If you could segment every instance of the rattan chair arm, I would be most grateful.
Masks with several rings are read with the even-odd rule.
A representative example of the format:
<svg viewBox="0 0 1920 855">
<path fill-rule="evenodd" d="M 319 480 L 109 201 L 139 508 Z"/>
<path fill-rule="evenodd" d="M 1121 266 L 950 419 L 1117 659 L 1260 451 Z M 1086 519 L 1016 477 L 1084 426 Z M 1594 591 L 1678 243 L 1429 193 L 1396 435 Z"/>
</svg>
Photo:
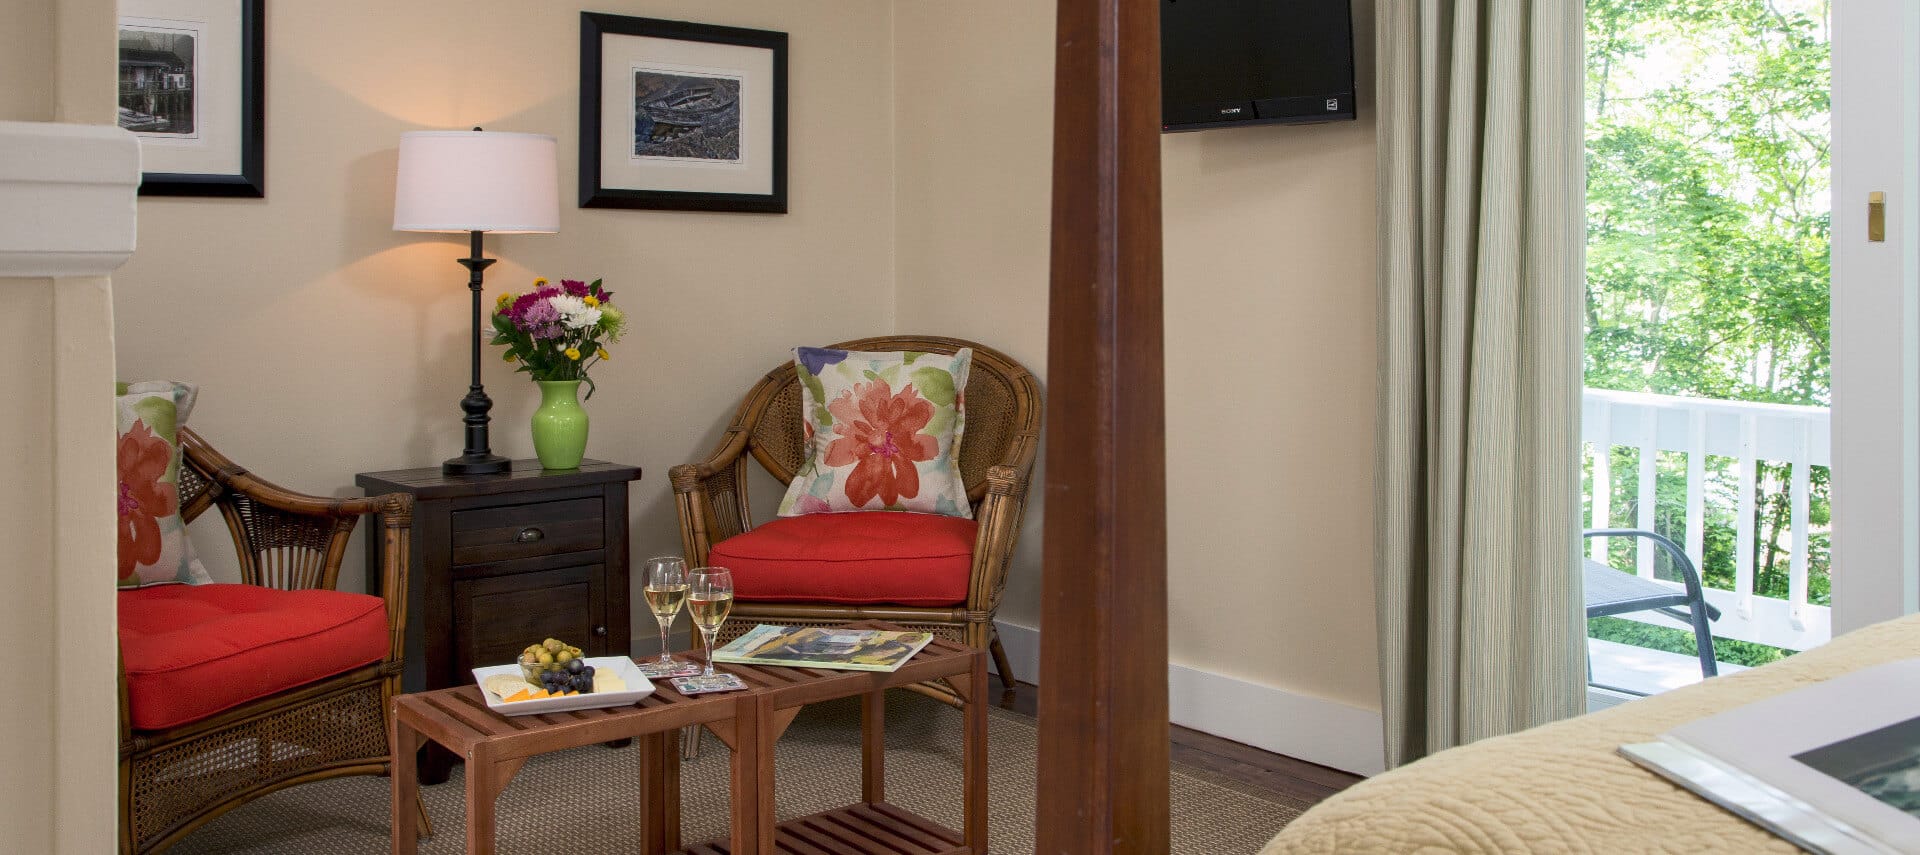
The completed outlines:
<svg viewBox="0 0 1920 855">
<path fill-rule="evenodd" d="M 693 463 L 677 465 L 669 470 L 670 483 L 674 492 L 690 492 L 717 474 L 731 470 L 746 452 L 750 435 L 746 429 L 736 426 L 729 429 L 715 449 L 705 460 Z"/>
<path fill-rule="evenodd" d="M 356 517 L 396 510 L 396 501 L 404 504 L 403 512 L 410 515 L 411 498 L 400 493 L 359 498 L 320 497 L 299 493 L 279 486 L 256 476 L 213 448 L 188 428 L 179 432 L 182 451 L 221 488 L 245 495 L 262 505 L 294 515 L 322 517 Z"/>
<path fill-rule="evenodd" d="M 969 589 L 968 610 L 990 614 L 996 611 L 1005 585 L 1006 574 L 1023 519 L 1025 502 L 1029 485 L 1028 470 L 1004 464 L 991 467 L 986 476 L 988 488 L 976 514 L 977 527 L 973 569 Z"/>
</svg>

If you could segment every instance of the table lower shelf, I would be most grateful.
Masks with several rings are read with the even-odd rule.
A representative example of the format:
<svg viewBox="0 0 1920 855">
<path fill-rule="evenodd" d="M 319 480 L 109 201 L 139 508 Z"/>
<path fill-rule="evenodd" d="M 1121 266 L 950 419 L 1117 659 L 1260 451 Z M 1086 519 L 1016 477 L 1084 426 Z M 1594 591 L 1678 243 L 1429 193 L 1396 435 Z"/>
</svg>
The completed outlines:
<svg viewBox="0 0 1920 855">
<path fill-rule="evenodd" d="M 838 855 L 849 852 L 876 853 L 897 853 L 901 855 L 957 855 L 968 851 L 958 833 L 897 806 L 881 802 L 858 804 L 794 819 L 777 824 L 774 851 L 788 855 Z M 726 842 L 696 844 L 680 851 L 686 855 L 734 855 Z"/>
</svg>

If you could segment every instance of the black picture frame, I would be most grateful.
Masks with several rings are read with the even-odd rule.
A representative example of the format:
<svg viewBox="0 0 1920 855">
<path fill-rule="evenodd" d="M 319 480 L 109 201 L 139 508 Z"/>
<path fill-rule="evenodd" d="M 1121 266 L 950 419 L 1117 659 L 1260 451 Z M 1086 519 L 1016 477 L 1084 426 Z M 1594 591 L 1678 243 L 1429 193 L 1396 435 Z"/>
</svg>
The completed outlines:
<svg viewBox="0 0 1920 855">
<path fill-rule="evenodd" d="M 239 121 L 241 166 L 238 173 L 144 172 L 138 194 L 144 196 L 265 198 L 264 146 L 265 126 L 265 31 L 264 0 L 240 0 L 240 114 Z"/>
<path fill-rule="evenodd" d="M 609 208 L 761 213 L 786 213 L 788 209 L 787 180 L 787 123 L 788 109 L 787 64 L 788 35 L 783 32 L 614 15 L 594 12 L 581 12 L 579 132 L 579 206 L 583 208 Z M 772 106 L 771 187 L 768 193 L 703 192 L 602 186 L 602 41 L 604 35 L 626 35 L 759 48 L 772 52 Z"/>
</svg>

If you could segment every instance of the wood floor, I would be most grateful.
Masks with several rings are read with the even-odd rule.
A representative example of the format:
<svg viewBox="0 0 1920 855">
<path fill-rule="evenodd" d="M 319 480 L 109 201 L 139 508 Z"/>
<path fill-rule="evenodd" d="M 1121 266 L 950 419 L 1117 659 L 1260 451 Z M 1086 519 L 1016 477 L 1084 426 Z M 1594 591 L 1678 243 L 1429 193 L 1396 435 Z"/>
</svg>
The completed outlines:
<svg viewBox="0 0 1920 855">
<path fill-rule="evenodd" d="M 1307 803 L 1316 803 L 1362 780 L 1359 776 L 1241 744 L 1226 739 L 1175 725 L 1172 729 L 1171 760 L 1192 765 L 1274 794 Z M 1012 691 L 1002 694 L 1001 707 L 1028 716 L 1037 715 L 1038 688 L 1031 683 L 1017 682 Z M 993 677 L 995 685 L 1005 686 Z"/>
</svg>

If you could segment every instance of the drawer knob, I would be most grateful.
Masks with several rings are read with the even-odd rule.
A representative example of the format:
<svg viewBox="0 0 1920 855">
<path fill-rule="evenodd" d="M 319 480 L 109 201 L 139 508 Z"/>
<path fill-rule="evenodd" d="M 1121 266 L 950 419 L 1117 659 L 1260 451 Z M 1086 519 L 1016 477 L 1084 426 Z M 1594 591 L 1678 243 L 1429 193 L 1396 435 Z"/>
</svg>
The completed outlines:
<svg viewBox="0 0 1920 855">
<path fill-rule="evenodd" d="M 544 533 L 539 527 L 529 526 L 521 530 L 518 534 L 516 540 L 521 543 L 531 543 L 540 541 L 544 537 Z"/>
<path fill-rule="evenodd" d="M 602 625 L 594 627 L 592 631 L 595 636 L 603 637 L 606 636 L 608 631 L 606 626 Z"/>
</svg>

